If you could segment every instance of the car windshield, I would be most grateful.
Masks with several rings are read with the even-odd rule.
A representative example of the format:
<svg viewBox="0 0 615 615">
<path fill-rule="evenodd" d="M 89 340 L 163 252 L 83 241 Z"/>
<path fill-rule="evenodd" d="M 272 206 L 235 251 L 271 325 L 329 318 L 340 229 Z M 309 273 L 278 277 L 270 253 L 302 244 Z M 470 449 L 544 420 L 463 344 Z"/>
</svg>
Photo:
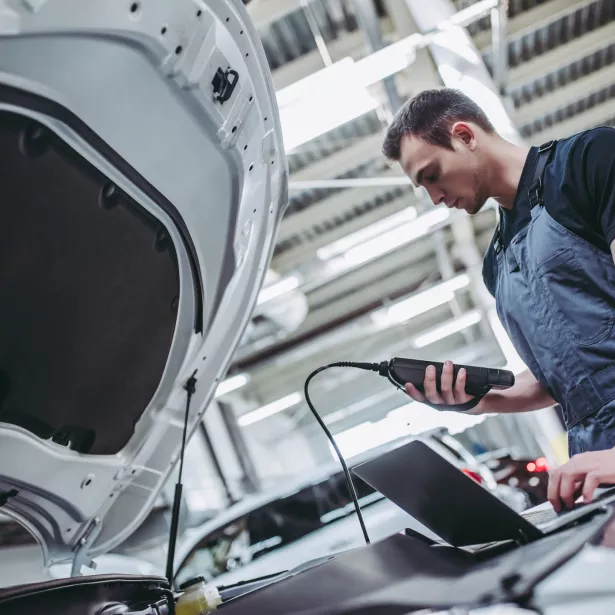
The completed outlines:
<svg viewBox="0 0 615 615">
<path fill-rule="evenodd" d="M 25 546 L 36 545 L 37 543 L 32 534 L 23 526 L 19 523 L 3 515 L 0 515 L 0 549 Z"/>
<path fill-rule="evenodd" d="M 222 574 L 233 571 L 254 561 L 275 550 L 291 544 L 324 528 L 353 513 L 354 507 L 343 473 L 340 472 L 317 484 L 306 487 L 254 510 L 233 522 L 204 537 L 181 563 L 177 578 L 179 584 L 190 578 L 201 575 L 210 580 Z M 383 497 L 356 476 L 353 480 L 362 508 Z"/>
</svg>

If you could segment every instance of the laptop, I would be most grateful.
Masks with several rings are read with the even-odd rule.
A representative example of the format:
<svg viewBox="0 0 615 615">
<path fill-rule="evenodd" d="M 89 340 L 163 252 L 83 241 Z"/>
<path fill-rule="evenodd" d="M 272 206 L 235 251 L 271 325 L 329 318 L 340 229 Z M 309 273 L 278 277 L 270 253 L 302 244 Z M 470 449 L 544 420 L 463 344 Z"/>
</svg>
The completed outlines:
<svg viewBox="0 0 615 615">
<path fill-rule="evenodd" d="M 556 513 L 548 502 L 519 514 L 473 479 L 466 475 L 421 440 L 414 440 L 399 448 L 355 466 L 351 471 L 452 546 L 466 547 L 501 541 L 514 540 L 524 543 L 539 539 L 588 515 L 615 499 L 615 489 L 604 490 L 592 503 L 579 504 L 573 509 Z"/>
</svg>

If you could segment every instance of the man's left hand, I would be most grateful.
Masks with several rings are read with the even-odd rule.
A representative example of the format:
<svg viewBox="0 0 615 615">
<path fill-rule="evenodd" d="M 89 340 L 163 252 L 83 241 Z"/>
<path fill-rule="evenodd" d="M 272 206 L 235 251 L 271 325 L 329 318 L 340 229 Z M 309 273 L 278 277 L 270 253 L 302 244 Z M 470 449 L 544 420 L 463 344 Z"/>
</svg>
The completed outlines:
<svg viewBox="0 0 615 615">
<path fill-rule="evenodd" d="M 548 488 L 548 499 L 554 508 L 558 512 L 562 509 L 562 505 L 572 509 L 577 498 L 582 494 L 584 502 L 590 502 L 597 487 L 601 484 L 615 484 L 615 448 L 602 451 L 582 453 L 574 456 L 566 463 L 551 473 Z"/>
</svg>

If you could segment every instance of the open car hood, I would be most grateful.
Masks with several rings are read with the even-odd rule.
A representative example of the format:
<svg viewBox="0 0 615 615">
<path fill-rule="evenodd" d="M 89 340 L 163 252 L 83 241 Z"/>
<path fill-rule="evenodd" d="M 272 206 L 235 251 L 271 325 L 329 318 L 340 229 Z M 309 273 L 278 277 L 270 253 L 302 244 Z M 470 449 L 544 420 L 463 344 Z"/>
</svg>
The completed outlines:
<svg viewBox="0 0 615 615">
<path fill-rule="evenodd" d="M 0 0 L 0 166 L 2 170 L 0 282 L 0 511 L 20 521 L 40 540 L 47 565 L 71 559 L 83 562 L 120 544 L 142 522 L 179 456 L 188 378 L 194 374 L 197 386 L 190 407 L 188 434 L 192 432 L 208 406 L 248 322 L 270 259 L 277 226 L 287 199 L 287 166 L 272 81 L 259 38 L 240 0 L 142 0 L 134 2 L 63 0 Z"/>
</svg>

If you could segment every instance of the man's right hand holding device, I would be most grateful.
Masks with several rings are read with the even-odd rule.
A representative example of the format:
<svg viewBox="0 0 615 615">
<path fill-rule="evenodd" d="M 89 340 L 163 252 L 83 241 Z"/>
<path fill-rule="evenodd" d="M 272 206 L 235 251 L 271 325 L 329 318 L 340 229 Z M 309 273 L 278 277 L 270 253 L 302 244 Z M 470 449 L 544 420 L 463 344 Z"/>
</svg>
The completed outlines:
<svg viewBox="0 0 615 615">
<path fill-rule="evenodd" d="M 528 369 L 515 377 L 515 384 L 506 390 L 490 390 L 477 405 L 466 413 L 473 415 L 491 413 L 509 413 L 529 411 L 547 407 L 556 403 L 534 377 Z M 440 392 L 437 390 L 435 368 L 430 365 L 426 370 L 424 384 L 425 394 L 421 393 L 413 384 L 407 383 L 405 387 L 406 392 L 410 397 L 419 402 L 427 401 L 436 405 L 463 405 L 474 398 L 465 392 L 466 376 L 465 370 L 460 370 L 455 383 L 453 383 L 453 365 L 452 361 L 445 361 L 442 372 Z"/>
</svg>

